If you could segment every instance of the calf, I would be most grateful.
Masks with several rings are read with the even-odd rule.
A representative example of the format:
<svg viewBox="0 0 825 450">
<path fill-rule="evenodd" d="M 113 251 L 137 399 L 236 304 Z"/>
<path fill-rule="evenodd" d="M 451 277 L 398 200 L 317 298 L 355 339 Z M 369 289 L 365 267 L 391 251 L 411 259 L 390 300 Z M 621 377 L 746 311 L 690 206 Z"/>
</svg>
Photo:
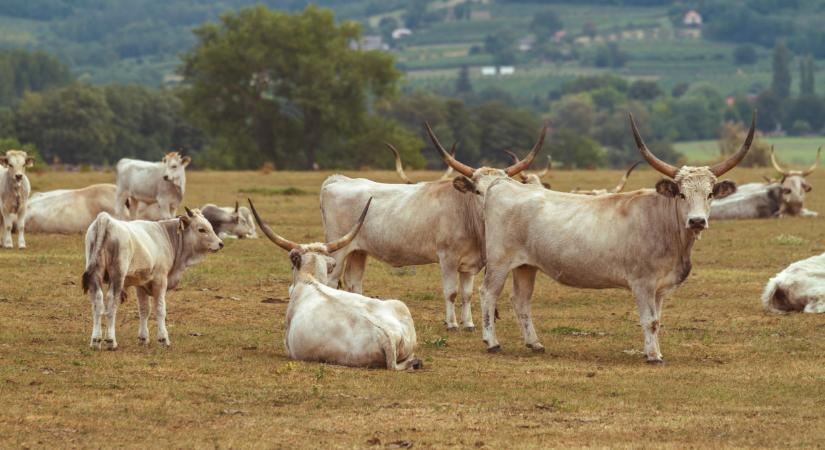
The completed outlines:
<svg viewBox="0 0 825 450">
<path fill-rule="evenodd" d="M 793 263 L 768 281 L 762 296 L 762 302 L 765 309 L 774 312 L 790 312 L 821 313 L 825 312 L 825 253 Z"/>
<path fill-rule="evenodd" d="M 160 219 L 169 219 L 173 217 L 184 195 L 186 182 L 185 169 L 192 159 L 188 156 L 183 157 L 177 152 L 170 152 L 159 162 L 152 162 L 121 158 L 116 167 L 117 177 L 116 214 L 120 219 L 136 218 L 139 201 L 148 205 L 158 203 Z M 129 210 L 127 215 L 126 208 Z"/>
<path fill-rule="evenodd" d="M 328 276 L 336 262 L 330 255 L 348 244 L 356 235 L 362 226 L 370 204 L 370 199 L 353 228 L 339 239 L 328 243 L 297 244 L 278 235 L 261 219 L 250 200 L 250 206 L 257 222 L 266 236 L 274 243 L 288 252 L 292 264 L 293 280 L 289 290 L 289 302 L 286 320 L 285 345 L 290 357 L 294 359 L 323 362 L 356 367 L 378 366 L 393 370 L 417 369 L 422 366 L 421 361 L 415 357 L 416 334 L 412 317 L 406 305 L 398 300 L 379 300 L 325 286 Z"/>
<path fill-rule="evenodd" d="M 27 203 L 31 188 L 30 183 L 25 173 L 27 167 L 32 167 L 34 163 L 34 158 L 27 155 L 26 151 L 14 150 L 8 150 L 0 159 L 0 223 L 3 228 L 3 248 L 12 248 L 12 226 L 16 227 L 18 238 L 18 248 L 22 249 L 26 248 L 25 235 L 25 227 Z"/>
<path fill-rule="evenodd" d="M 149 295 L 154 298 L 158 341 L 168 347 L 170 342 L 165 323 L 167 290 L 175 288 L 187 267 L 197 264 L 210 252 L 216 252 L 225 245 L 214 232 L 210 224 L 197 209 L 193 211 L 186 208 L 186 214 L 177 218 L 158 222 L 117 220 L 107 213 L 100 213 L 87 230 L 85 241 L 86 267 L 82 277 L 83 291 L 89 293 L 92 305 L 92 324 L 91 347 L 98 350 L 101 345 L 101 318 L 106 313 L 108 325 L 106 341 L 109 351 L 117 348 L 115 329 L 118 299 L 125 300 L 127 287 L 136 287 L 140 321 L 138 339 L 140 344 L 147 344 L 148 338 Z M 103 291 L 104 281 L 109 283 L 105 307 Z"/>
</svg>

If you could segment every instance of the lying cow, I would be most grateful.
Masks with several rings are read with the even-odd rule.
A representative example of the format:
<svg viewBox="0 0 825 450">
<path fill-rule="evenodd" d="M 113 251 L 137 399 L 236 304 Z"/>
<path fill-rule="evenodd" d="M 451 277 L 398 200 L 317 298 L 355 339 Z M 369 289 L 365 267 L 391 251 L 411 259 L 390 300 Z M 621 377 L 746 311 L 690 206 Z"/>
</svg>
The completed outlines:
<svg viewBox="0 0 825 450">
<path fill-rule="evenodd" d="M 46 233 L 78 233 L 85 232 L 94 219 L 102 212 L 113 214 L 115 209 L 116 186 L 112 184 L 97 184 L 79 189 L 68 189 L 51 191 L 34 194 L 30 197 L 26 214 L 26 231 Z"/>
<path fill-rule="evenodd" d="M 625 173 L 617 186 L 610 190 L 606 189 L 600 189 L 582 190 L 578 188 L 571 191 L 571 193 L 587 195 L 605 195 L 609 193 L 619 193 L 623 191 L 626 185 L 629 176 L 632 172 L 641 162 L 640 161 L 633 164 Z"/>
<path fill-rule="evenodd" d="M 735 184 L 729 181 L 717 181 L 719 177 L 733 168 L 744 158 L 751 146 L 755 129 L 755 115 L 746 140 L 740 149 L 728 159 L 711 167 L 675 167 L 660 160 L 648 150 L 630 116 L 631 129 L 640 152 L 652 167 L 667 177 L 657 182 L 655 190 L 648 189 L 618 194 L 587 196 L 546 190 L 500 178 L 491 183 L 487 190 L 484 211 L 485 246 L 487 261 L 481 292 L 483 338 L 489 352 L 497 352 L 501 349 L 495 333 L 494 313 L 497 300 L 509 274 L 513 274 L 512 301 L 526 345 L 535 351 L 544 351 L 532 322 L 531 301 L 536 274 L 539 270 L 565 285 L 583 288 L 626 288 L 635 295 L 644 334 L 644 353 L 649 363 L 663 363 L 658 337 L 664 298 L 686 279 L 691 269 L 690 255 L 695 242 L 708 226 L 708 215 L 713 199 L 725 197 L 736 190 Z"/>
<path fill-rule="evenodd" d="M 151 162 L 123 158 L 116 165 L 117 178 L 116 207 L 116 216 L 122 219 L 138 217 L 137 210 L 140 202 L 150 205 L 156 203 L 160 210 L 160 219 L 172 219 L 184 195 L 186 179 L 185 169 L 192 159 L 187 156 L 183 157 L 177 152 L 171 152 L 164 156 L 161 162 Z"/>
<path fill-rule="evenodd" d="M 486 167 L 475 169 L 454 159 L 440 143 L 430 127 L 425 125 L 430 139 L 446 163 L 458 172 L 459 176 L 451 180 L 406 184 L 377 183 L 366 179 L 354 179 L 341 175 L 332 175 L 321 186 L 320 201 L 326 241 L 333 241 L 346 234 L 356 222 L 358 208 L 374 196 L 373 217 L 377 218 L 366 223 L 362 231 L 349 245 L 334 254 L 336 264 L 328 280 L 329 286 L 336 286 L 340 278 L 344 289 L 362 294 L 362 281 L 368 255 L 395 267 L 439 263 L 441 270 L 445 303 L 445 322 L 448 330 L 459 329 L 454 306 L 459 297 L 462 304 L 462 326 L 469 331 L 474 329 L 470 301 L 473 289 L 473 277 L 484 265 L 482 208 L 487 187 L 495 178 L 515 176 L 527 168 L 541 148 L 547 131 L 546 127 L 542 129 L 539 139 L 525 159 L 503 170 Z"/>
<path fill-rule="evenodd" d="M 328 273 L 332 271 L 335 261 L 330 255 L 347 245 L 357 234 L 364 222 L 370 203 L 368 202 L 355 225 L 349 232 L 333 242 L 325 243 L 297 244 L 278 235 L 261 219 L 250 200 L 250 206 L 259 226 L 272 242 L 289 252 L 293 270 L 293 280 L 289 290 L 285 335 L 285 345 L 290 357 L 297 360 L 318 361 L 354 367 L 378 366 L 393 370 L 417 369 L 422 367 L 421 361 L 415 357 L 416 333 L 412 317 L 406 305 L 399 300 L 379 300 L 331 288 L 326 285 Z"/>
<path fill-rule="evenodd" d="M 109 350 L 115 350 L 118 346 L 115 334 L 116 314 L 119 301 L 125 300 L 127 287 L 136 287 L 140 321 L 138 336 L 139 344 L 147 344 L 148 338 L 149 295 L 154 298 L 158 341 L 168 348 L 170 341 L 165 323 L 166 311 L 166 293 L 177 286 L 186 268 L 200 263 L 208 252 L 216 252 L 224 246 L 200 211 L 186 209 L 186 214 L 177 218 L 158 222 L 144 221 L 120 221 L 103 212 L 93 221 L 85 235 L 86 267 L 82 277 L 83 292 L 89 292 L 93 310 L 92 317 L 93 326 L 90 345 L 94 350 L 101 347 L 101 318 L 106 313 L 108 325 L 105 341 Z M 103 292 L 104 282 L 109 282 L 105 306 Z"/>
<path fill-rule="evenodd" d="M 733 194 L 727 197 L 713 202 L 711 206 L 710 219 L 717 220 L 744 219 L 770 218 L 779 216 L 786 188 L 779 184 L 750 183 L 742 186 Z"/>
<path fill-rule="evenodd" d="M 821 313 L 825 312 L 825 253 L 793 263 L 771 279 L 766 286 L 762 296 L 763 305 L 766 310 L 774 312 L 790 312 Z"/>
<path fill-rule="evenodd" d="M 205 216 L 221 239 L 230 238 L 258 238 L 252 215 L 248 207 L 240 207 L 236 201 L 235 207 L 220 207 L 213 204 L 206 204 L 201 207 L 201 212 Z M 137 209 L 137 217 L 143 220 L 162 220 L 161 215 L 161 208 L 156 204 L 141 204 Z"/>
<path fill-rule="evenodd" d="M 395 163 L 396 171 L 399 177 L 407 184 L 414 184 L 414 182 L 409 179 L 404 170 L 399 151 L 391 144 L 385 142 L 385 144 L 393 153 L 395 157 Z M 446 170 L 438 180 L 441 181 L 449 179 L 453 173 L 453 168 L 448 165 Z M 452 156 L 455 156 L 455 144 L 454 144 L 451 152 Z"/>
<path fill-rule="evenodd" d="M 779 213 L 779 217 L 788 216 L 817 216 L 817 213 L 804 208 L 804 202 L 806 193 L 811 191 L 813 187 L 804 179 L 813 172 L 819 164 L 820 158 L 821 148 L 818 149 L 816 159 L 813 165 L 805 170 L 788 170 L 781 167 L 776 159 L 773 147 L 771 148 L 771 160 L 774 167 L 782 176 L 778 182 L 783 187 L 782 196 L 782 204 Z"/>
<path fill-rule="evenodd" d="M 26 249 L 25 234 L 25 228 L 27 203 L 31 189 L 29 180 L 25 173 L 27 167 L 32 167 L 34 163 L 34 158 L 27 155 L 26 151 L 14 150 L 8 150 L 0 159 L 0 224 L 3 228 L 3 248 L 13 248 L 12 235 L 12 228 L 16 227 L 18 238 L 18 249 Z"/>
</svg>

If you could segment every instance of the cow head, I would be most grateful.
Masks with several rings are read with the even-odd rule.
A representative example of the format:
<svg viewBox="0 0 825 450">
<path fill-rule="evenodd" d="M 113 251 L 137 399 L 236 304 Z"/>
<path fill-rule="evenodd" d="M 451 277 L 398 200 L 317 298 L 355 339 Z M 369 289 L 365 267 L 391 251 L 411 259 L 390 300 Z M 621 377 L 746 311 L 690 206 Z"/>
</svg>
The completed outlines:
<svg viewBox="0 0 825 450">
<path fill-rule="evenodd" d="M 255 224 L 255 220 L 249 208 L 245 207 L 238 208 L 239 221 L 239 225 L 243 227 L 247 231 L 244 235 L 245 238 L 256 239 L 258 238 L 257 229 Z"/>
<path fill-rule="evenodd" d="M 162 164 L 164 165 L 163 179 L 172 183 L 177 186 L 181 186 L 183 181 L 185 178 L 185 169 L 192 160 L 189 156 L 182 156 L 177 152 L 170 152 L 165 155 L 162 160 Z"/>
<path fill-rule="evenodd" d="M 20 185 L 25 177 L 25 172 L 27 167 L 32 167 L 34 163 L 34 158 L 27 155 L 26 151 L 14 150 L 9 150 L 2 156 L 0 156 L 0 166 L 4 167 L 8 170 L 8 174 L 16 185 Z"/>
<path fill-rule="evenodd" d="M 425 123 L 425 127 L 432 142 L 441 155 L 443 160 L 451 167 L 461 175 L 453 179 L 453 187 L 461 192 L 483 195 L 489 186 L 495 179 L 505 177 L 514 177 L 529 167 L 537 154 L 541 149 L 548 128 L 543 126 L 539 139 L 525 158 L 502 170 L 488 167 L 473 168 L 460 162 L 448 153 L 438 140 L 428 123 Z"/>
<path fill-rule="evenodd" d="M 242 209 L 245 210 L 246 214 L 242 212 L 237 201 L 236 201 L 234 209 L 229 215 L 229 219 L 228 223 L 222 224 L 222 231 L 240 238 L 245 238 L 257 233 L 254 223 L 251 220 L 251 215 L 246 207 Z"/>
<path fill-rule="evenodd" d="M 806 170 L 788 170 L 781 167 L 776 159 L 773 147 L 771 149 L 771 160 L 774 167 L 783 177 L 778 181 L 782 187 L 782 213 L 790 215 L 797 215 L 802 212 L 806 193 L 811 191 L 813 187 L 804 179 L 815 170 L 819 163 L 820 159 L 821 147 L 818 149 L 816 159 L 813 165 Z"/>
<path fill-rule="evenodd" d="M 366 204 L 357 222 L 347 234 L 334 241 L 326 243 L 320 243 L 298 244 L 276 234 L 262 219 L 257 212 L 252 201 L 248 199 L 249 204 L 256 221 L 266 236 L 275 244 L 288 252 L 293 268 L 293 284 L 298 281 L 300 273 L 310 275 L 320 282 L 326 284 L 328 275 L 335 269 L 335 260 L 329 255 L 347 246 L 356 236 L 364 223 L 372 198 L 370 198 Z"/>
<path fill-rule="evenodd" d="M 195 254 L 204 254 L 208 252 L 216 252 L 224 247 L 224 243 L 215 233 L 210 223 L 201 213 L 199 209 L 190 210 L 188 207 L 184 207 L 186 214 L 178 217 L 179 223 L 179 228 L 183 241 L 183 247 L 190 250 Z"/>
<path fill-rule="evenodd" d="M 677 168 L 657 158 L 645 145 L 639 133 L 631 114 L 630 121 L 633 136 L 642 155 L 652 167 L 667 177 L 660 180 L 656 185 L 656 191 L 663 196 L 675 199 L 679 208 L 681 216 L 685 218 L 685 226 L 698 234 L 708 227 L 708 218 L 712 200 L 726 197 L 736 191 L 736 185 L 731 181 L 718 181 L 717 178 L 735 167 L 745 156 L 749 150 L 754 138 L 756 115 L 754 110 L 751 127 L 745 141 L 739 150 L 726 160 L 711 167 L 704 166 L 700 167 L 688 166 Z"/>
</svg>

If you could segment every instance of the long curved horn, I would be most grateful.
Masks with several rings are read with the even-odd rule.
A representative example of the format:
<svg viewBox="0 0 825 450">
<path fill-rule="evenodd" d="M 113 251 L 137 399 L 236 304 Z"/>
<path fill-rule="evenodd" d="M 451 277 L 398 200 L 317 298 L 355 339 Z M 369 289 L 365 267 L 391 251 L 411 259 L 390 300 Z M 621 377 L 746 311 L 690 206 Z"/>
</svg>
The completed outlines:
<svg viewBox="0 0 825 450">
<path fill-rule="evenodd" d="M 449 179 L 454 171 L 453 167 L 448 165 L 446 170 L 439 179 L 439 181 L 441 181 Z M 451 149 L 451 155 L 454 159 L 456 152 L 456 147 L 457 143 L 454 143 Z"/>
<path fill-rule="evenodd" d="M 399 177 L 407 184 L 414 184 L 407 176 L 403 169 L 403 165 L 401 161 L 400 154 L 394 146 L 387 142 L 384 144 L 394 153 L 395 157 L 395 163 L 396 171 Z"/>
<path fill-rule="evenodd" d="M 632 133 L 635 141 L 640 152 L 647 162 L 655 169 L 661 173 L 671 178 L 674 178 L 678 172 L 677 168 L 657 158 L 646 146 L 640 135 L 634 120 L 632 114 L 628 113 L 630 121 Z"/>
<path fill-rule="evenodd" d="M 525 157 L 525 158 L 505 169 L 505 173 L 509 176 L 513 176 L 528 168 L 533 161 L 538 152 L 541 150 L 546 134 L 548 126 L 544 125 L 538 140 L 529 153 Z"/>
<path fill-rule="evenodd" d="M 775 157 L 775 154 L 774 147 L 772 144 L 771 149 L 771 155 L 770 153 L 772 165 L 774 166 L 775 170 L 785 176 L 789 176 L 789 172 L 785 170 L 780 166 Z"/>
<path fill-rule="evenodd" d="M 363 224 L 372 200 L 372 197 L 370 197 L 357 222 L 353 228 L 345 235 L 335 241 L 325 244 L 328 253 L 332 253 L 349 244 L 355 237 Z"/>
<path fill-rule="evenodd" d="M 512 161 L 511 164 L 515 164 L 519 162 L 520 160 L 516 154 L 510 150 L 508 149 L 504 149 L 503 152 L 510 156 Z"/>
<path fill-rule="evenodd" d="M 813 165 L 808 169 L 804 171 L 802 171 L 802 176 L 804 177 L 809 175 L 815 170 L 818 165 L 820 161 L 820 159 L 821 147 L 818 148 L 816 159 Z"/>
<path fill-rule="evenodd" d="M 546 167 L 541 171 L 536 174 L 539 178 L 542 178 L 547 175 L 552 168 L 552 159 L 551 154 L 547 156 L 548 161 Z"/>
<path fill-rule="evenodd" d="M 735 167 L 747 154 L 750 148 L 754 138 L 756 125 L 756 111 L 754 108 L 752 115 L 752 121 L 751 126 L 745 141 L 737 152 L 727 159 L 711 167 L 710 170 L 715 176 L 719 177 Z"/>
<path fill-rule="evenodd" d="M 623 176 L 620 182 L 612 191 L 613 193 L 617 193 L 621 192 L 624 188 L 627 182 L 628 178 L 630 174 L 642 161 L 638 161 L 632 165 L 626 172 Z"/>
<path fill-rule="evenodd" d="M 475 171 L 475 169 L 460 162 L 448 154 L 435 135 L 429 124 L 425 121 L 424 125 L 429 136 L 434 145 L 441 155 L 443 160 L 451 167 L 466 177 L 471 177 Z"/>
<path fill-rule="evenodd" d="M 251 199 L 247 199 L 256 221 L 267 237 L 274 243 L 286 251 L 290 251 L 300 246 L 300 245 L 278 235 L 263 221 L 257 212 Z"/>
<path fill-rule="evenodd" d="M 235 204 L 234 213 L 236 213 L 237 214 L 239 210 L 239 202 L 236 200 Z"/>
</svg>

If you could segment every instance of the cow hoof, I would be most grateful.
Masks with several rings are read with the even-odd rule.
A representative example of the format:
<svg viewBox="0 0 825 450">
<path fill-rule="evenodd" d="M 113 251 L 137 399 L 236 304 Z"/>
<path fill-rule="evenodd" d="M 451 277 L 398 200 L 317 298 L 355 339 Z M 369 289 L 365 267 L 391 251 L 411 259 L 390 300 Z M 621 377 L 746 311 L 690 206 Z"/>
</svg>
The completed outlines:
<svg viewBox="0 0 825 450">
<path fill-rule="evenodd" d="M 526 344 L 526 346 L 536 353 L 544 353 L 545 349 L 543 345 L 539 343 L 536 343 L 532 344 Z"/>
<path fill-rule="evenodd" d="M 459 329 L 457 325 L 450 325 L 452 326 L 447 326 L 447 331 L 450 332 L 455 332 Z"/>
<path fill-rule="evenodd" d="M 106 345 L 106 349 L 110 351 L 113 351 L 117 349 L 117 344 L 114 340 L 110 339 L 106 339 L 105 341 Z"/>
<path fill-rule="evenodd" d="M 665 363 L 666 362 L 662 359 L 658 358 L 656 359 L 648 359 L 646 360 L 647 364 L 654 365 L 664 365 Z"/>
<path fill-rule="evenodd" d="M 500 345 L 496 345 L 492 347 L 488 347 L 487 352 L 493 354 L 502 352 L 501 351 L 501 347 Z"/>
<path fill-rule="evenodd" d="M 90 344 L 90 348 L 94 350 L 100 350 L 101 346 L 101 339 L 99 338 L 93 338 Z"/>
<path fill-rule="evenodd" d="M 412 363 L 412 369 L 417 370 L 423 369 L 423 362 L 419 359 L 415 359 Z"/>
<path fill-rule="evenodd" d="M 141 345 L 148 345 L 148 339 L 144 337 L 138 337 L 138 344 Z"/>
<path fill-rule="evenodd" d="M 463 328 L 463 331 L 470 332 L 474 332 L 475 330 L 475 326 L 468 326 Z"/>
<path fill-rule="evenodd" d="M 160 338 L 159 337 L 158 342 L 165 347 L 169 347 L 171 344 L 168 339 L 164 338 Z"/>
</svg>

